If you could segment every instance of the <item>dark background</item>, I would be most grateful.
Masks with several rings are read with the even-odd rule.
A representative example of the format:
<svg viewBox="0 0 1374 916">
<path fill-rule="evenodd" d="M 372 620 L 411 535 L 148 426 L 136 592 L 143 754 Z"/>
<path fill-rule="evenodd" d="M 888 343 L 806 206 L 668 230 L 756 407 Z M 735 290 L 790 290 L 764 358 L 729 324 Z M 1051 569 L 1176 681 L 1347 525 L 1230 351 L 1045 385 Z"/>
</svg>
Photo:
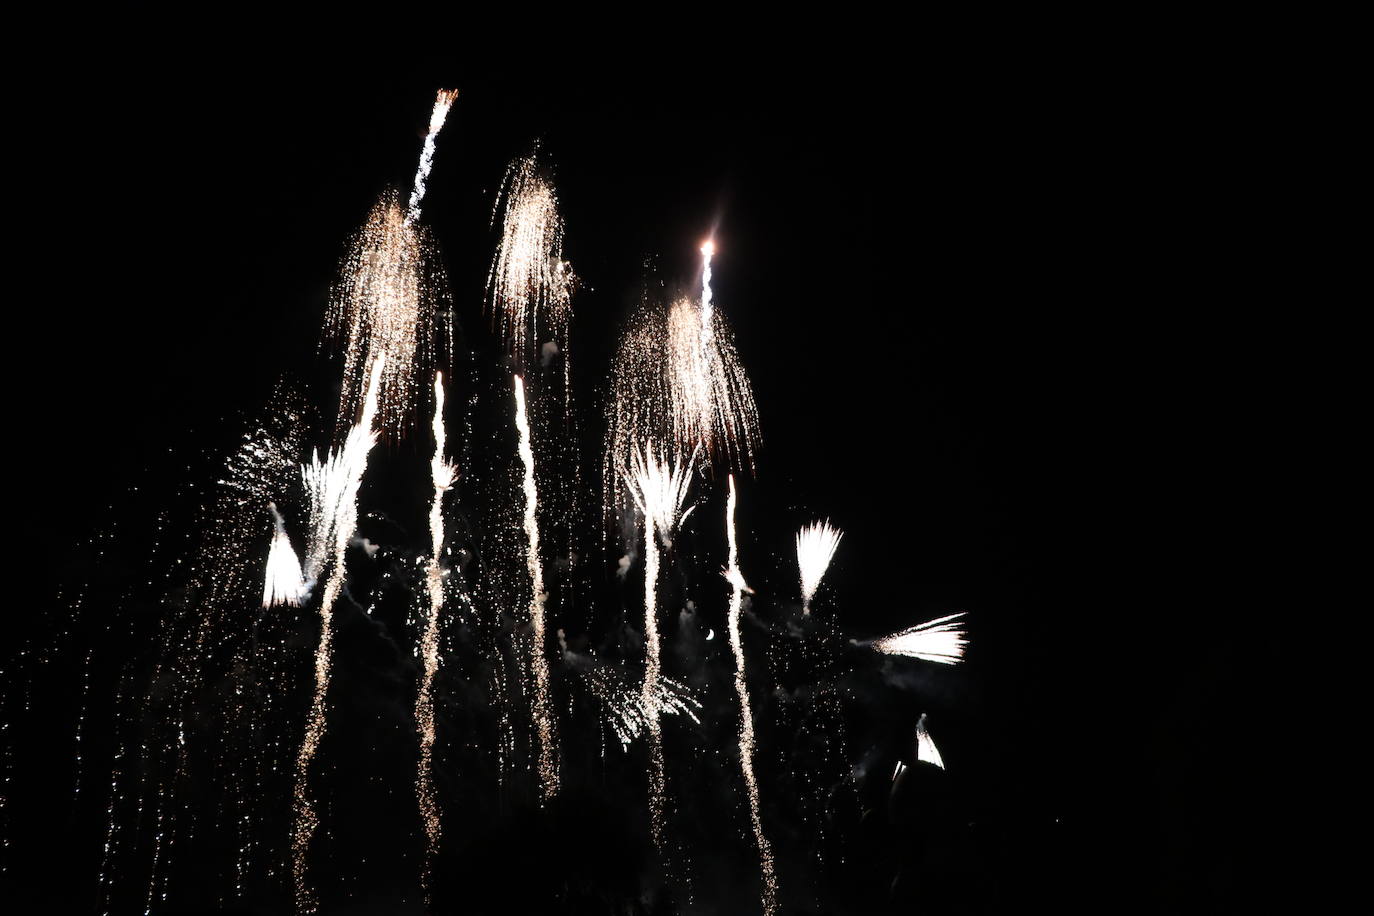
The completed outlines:
<svg viewBox="0 0 1374 916">
<path fill-rule="evenodd" d="M 13 646 L 45 638 L 56 589 L 89 559 L 75 545 L 118 536 L 120 506 L 155 513 L 183 454 L 229 448 L 285 366 L 317 364 L 318 327 L 341 246 L 386 183 L 409 184 L 435 87 L 461 89 L 439 145 L 424 210 L 450 275 L 457 321 L 477 343 L 490 332 L 482 310 L 492 200 L 506 163 L 538 139 L 553 166 L 567 226 L 566 252 L 584 284 L 574 302 L 573 346 L 582 416 L 596 424 L 613 343 L 652 256 L 663 279 L 692 281 L 700 239 L 716 231 L 716 303 L 730 318 L 759 403 L 764 445 L 754 492 L 755 578 L 786 588 L 786 540 L 801 521 L 828 516 L 847 532 L 828 582 L 843 633 L 863 639 L 957 609 L 971 612 L 971 662 L 935 701 L 949 710 L 948 779 L 874 835 L 855 828 L 875 867 L 844 872 L 827 890 L 859 912 L 919 912 L 908 882 L 931 886 L 930 911 L 1004 912 L 1023 904 L 1150 909 L 1164 897 L 1203 905 L 1229 886 L 1225 856 L 1194 863 L 1199 803 L 1165 762 L 1158 796 L 1155 749 L 1137 747 L 1132 763 L 1102 764 L 1130 700 L 1108 701 L 1102 671 L 1144 586 L 1102 568 L 1138 504 L 1155 444 L 1120 433 L 1149 402 L 1113 391 L 1111 364 L 1134 357 L 1158 315 L 1142 242 L 1154 239 L 1143 140 L 1122 124 L 1121 105 L 1149 108 L 1050 58 L 954 53 L 909 67 L 896 57 L 820 68 L 794 63 L 707 76 L 662 78 L 640 59 L 511 80 L 432 57 L 385 68 L 309 70 L 223 52 L 130 46 L 86 54 L 45 74 L 20 101 L 26 157 L 12 219 L 37 243 L 14 258 L 12 369 L 28 466 L 19 510 L 36 549 L 21 561 L 37 594 L 20 619 Z M 110 749 L 99 749 L 85 776 L 94 816 L 25 820 L 12 808 L 7 856 L 16 899 L 32 893 L 86 908 L 97 860 L 82 824 L 98 824 Z M 70 761 L 59 748 L 35 756 L 15 743 L 12 794 L 65 787 L 44 761 Z M 71 733 L 76 700 L 56 693 L 34 701 L 55 743 Z M 891 697 L 892 742 L 904 742 L 925 700 L 907 693 Z M 1146 720 L 1141 744 L 1188 740 L 1189 725 Z M 1214 660 L 1183 679 L 1211 683 L 1228 662 Z M 881 852 L 882 837 L 919 834 L 925 839 Z M 1172 721 L 1173 691 L 1163 687 L 1158 718 Z M 354 878 L 361 913 L 369 896 L 366 874 Z M 513 865 L 491 885 L 522 880 Z"/>
</svg>

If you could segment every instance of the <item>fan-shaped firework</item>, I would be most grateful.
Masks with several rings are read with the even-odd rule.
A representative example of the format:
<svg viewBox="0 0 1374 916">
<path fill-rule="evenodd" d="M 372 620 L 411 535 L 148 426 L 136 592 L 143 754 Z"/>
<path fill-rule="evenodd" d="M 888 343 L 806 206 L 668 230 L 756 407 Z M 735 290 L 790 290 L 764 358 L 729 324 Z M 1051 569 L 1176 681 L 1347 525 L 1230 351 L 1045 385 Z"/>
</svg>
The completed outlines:
<svg viewBox="0 0 1374 916">
<path fill-rule="evenodd" d="M 796 536 L 796 549 L 800 574 L 801 594 L 804 614 L 810 614 L 810 605 L 842 537 L 842 532 L 825 521 L 816 522 L 802 528 Z"/>
<path fill-rule="evenodd" d="M 284 522 L 274 503 L 269 503 L 268 507 L 274 519 L 274 533 L 269 550 L 262 607 L 269 608 L 278 605 L 299 607 L 304 590 L 300 563 L 285 529 Z"/>
<path fill-rule="evenodd" d="M 924 623 L 908 629 L 874 641 L 870 644 L 873 649 L 886 654 L 901 655 L 944 664 L 955 664 L 962 660 L 964 649 L 967 644 L 966 632 L 956 622 L 965 615 L 961 612 Z"/>
<path fill-rule="evenodd" d="M 938 749 L 929 734 L 926 727 L 927 714 L 922 713 L 916 726 L 917 756 L 918 761 L 930 763 L 942 769 L 945 767 Z"/>
</svg>

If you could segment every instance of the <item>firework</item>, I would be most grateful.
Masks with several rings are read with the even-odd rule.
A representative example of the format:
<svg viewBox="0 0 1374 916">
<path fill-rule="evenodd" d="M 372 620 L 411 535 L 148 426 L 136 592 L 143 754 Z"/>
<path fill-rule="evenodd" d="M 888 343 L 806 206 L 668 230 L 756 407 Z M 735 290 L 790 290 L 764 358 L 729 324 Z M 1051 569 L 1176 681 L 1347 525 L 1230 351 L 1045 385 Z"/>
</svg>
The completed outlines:
<svg viewBox="0 0 1374 916">
<path fill-rule="evenodd" d="M 804 615 L 809 615 L 811 601 L 829 565 L 843 533 L 826 522 L 814 522 L 802 528 L 796 536 L 796 549 L 800 574 L 801 593 Z"/>
<path fill-rule="evenodd" d="M 758 789 L 753 766 L 754 748 L 754 734 L 751 709 L 745 675 L 745 658 L 739 624 L 743 597 L 746 588 L 744 579 L 738 565 L 735 514 L 737 499 L 733 474 L 728 476 L 729 490 L 727 508 L 728 563 L 725 576 L 732 586 L 728 619 L 730 642 L 735 661 L 734 683 L 740 706 L 739 750 L 741 768 L 749 799 L 750 818 L 759 852 L 762 888 L 762 908 L 766 916 L 772 916 L 776 908 L 777 885 L 771 848 L 764 833 L 761 819 Z"/>
<path fill-rule="evenodd" d="M 524 365 L 530 361 L 541 337 L 541 319 L 548 335 L 561 351 L 566 351 L 566 338 L 571 311 L 572 273 L 562 255 L 563 225 L 555 189 L 533 155 L 513 161 L 508 169 L 493 214 L 493 223 L 504 201 L 501 242 L 488 275 L 488 300 L 511 353 Z"/>
<path fill-rule="evenodd" d="M 927 715 L 922 713 L 916 726 L 917 756 L 918 761 L 928 762 L 940 768 L 945 769 L 941 756 L 926 727 Z"/>
<path fill-rule="evenodd" d="M 658 536 L 668 545 L 675 529 L 693 510 L 682 511 L 695 459 L 695 452 L 685 465 L 675 458 L 664 462 L 652 449 L 636 451 L 632 463 L 632 470 L 626 481 L 629 491 L 644 520 L 645 556 L 645 669 L 641 690 L 641 704 L 648 714 L 646 723 L 650 752 L 650 784 L 651 832 L 656 845 L 663 849 L 665 770 L 662 744 L 661 721 L 657 701 L 660 691 L 661 660 L 657 622 L 657 583 L 659 571 Z"/>
<path fill-rule="evenodd" d="M 385 369 L 384 358 L 379 358 L 371 370 L 360 421 L 349 433 L 344 445 L 321 463 L 317 452 L 302 472 L 311 501 L 312 529 L 317 542 L 332 534 L 332 563 L 320 603 L 321 630 L 315 658 L 315 688 L 302 743 L 296 758 L 292 833 L 293 875 L 297 907 L 301 912 L 314 912 L 317 903 L 306 878 L 306 856 L 318 819 L 308 787 L 309 768 L 325 731 L 326 702 L 332 656 L 332 617 L 334 604 L 341 591 L 345 568 L 346 549 L 357 523 L 357 495 L 369 453 L 377 438 L 373 423 L 378 408 L 379 390 Z M 312 580 L 324 566 L 323 550 L 318 562 L 311 560 Z"/>
<path fill-rule="evenodd" d="M 439 616 L 444 602 L 443 577 L 440 560 L 444 542 L 442 503 L 443 495 L 453 484 L 457 468 L 445 459 L 444 393 L 442 373 L 435 373 L 435 409 L 433 427 L 435 449 L 431 464 L 431 476 L 434 490 L 430 513 L 431 555 L 426 571 L 426 582 L 429 600 L 426 625 L 421 644 L 423 675 L 416 702 L 416 717 L 420 740 L 420 755 L 417 772 L 417 796 L 427 842 L 426 853 L 422 869 L 422 885 L 427 893 L 429 889 L 432 865 L 436 856 L 441 835 L 441 824 L 432 779 L 432 751 L 435 738 L 435 726 L 432 690 L 439 659 Z"/>
<path fill-rule="evenodd" d="M 605 464 L 606 509 L 608 517 L 626 506 L 625 477 L 632 472 L 631 461 L 637 448 L 645 441 L 671 441 L 684 452 L 701 448 L 705 463 L 715 462 L 737 470 L 752 470 L 759 439 L 758 417 L 751 384 L 739 360 L 728 325 L 720 312 L 704 304 L 710 297 L 707 291 L 702 302 L 680 296 L 665 310 L 645 296 L 635 318 L 623 333 L 612 369 L 612 394 L 608 406 Z"/>
<path fill-rule="evenodd" d="M 549 694 L 549 668 L 545 645 L 545 606 L 547 599 L 542 569 L 538 521 L 538 499 L 535 477 L 534 459 L 523 380 L 518 374 L 514 379 L 516 409 L 515 420 L 519 435 L 519 452 L 524 470 L 524 527 L 527 543 L 526 556 L 531 585 L 530 613 L 531 635 L 529 662 L 535 685 L 535 698 L 532 711 L 535 719 L 539 743 L 538 765 L 543 798 L 550 798 L 557 793 L 559 784 L 556 738 L 556 722 Z"/>
<path fill-rule="evenodd" d="M 961 612 L 924 623 L 874 641 L 870 644 L 873 649 L 886 654 L 901 655 L 946 664 L 955 664 L 961 661 L 967 644 L 966 632 L 958 621 L 965 615 Z"/>
<path fill-rule="evenodd" d="M 344 350 L 344 373 L 337 424 L 339 432 L 351 426 L 361 400 L 369 369 L 380 359 L 386 367 L 376 394 L 379 425 L 389 434 L 399 434 L 410 417 L 429 367 L 448 352 L 450 336 L 447 281 L 424 228 L 407 219 L 395 190 L 384 192 L 351 242 L 331 294 L 324 337 Z"/>
<path fill-rule="evenodd" d="M 657 681 L 657 691 L 647 704 L 641 686 L 628 684 L 613 666 L 599 665 L 585 672 L 584 679 L 593 695 L 603 704 L 608 722 L 623 746 L 627 746 L 645 732 L 652 716 L 680 715 L 700 725 L 701 704 L 692 695 L 688 687 L 661 674 Z"/>
<path fill-rule="evenodd" d="M 285 529 L 284 521 L 273 502 L 268 507 L 273 517 L 274 525 L 274 534 L 269 550 L 262 606 L 268 608 L 279 605 L 299 608 L 304 590 L 300 563 Z"/>
<path fill-rule="evenodd" d="M 426 181 L 431 169 L 436 147 L 437 137 L 444 124 L 450 109 L 458 94 L 457 89 L 451 90 L 439 90 L 432 111 L 428 129 L 407 209 L 406 218 L 408 222 L 416 222 L 420 214 L 420 204 L 426 190 Z"/>
</svg>

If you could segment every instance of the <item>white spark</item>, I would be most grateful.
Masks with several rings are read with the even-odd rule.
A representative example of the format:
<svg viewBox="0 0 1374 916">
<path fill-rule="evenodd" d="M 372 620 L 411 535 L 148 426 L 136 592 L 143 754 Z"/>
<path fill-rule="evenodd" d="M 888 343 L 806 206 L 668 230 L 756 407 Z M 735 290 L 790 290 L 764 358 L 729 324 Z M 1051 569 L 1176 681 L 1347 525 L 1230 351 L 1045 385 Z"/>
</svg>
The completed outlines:
<svg viewBox="0 0 1374 916">
<path fill-rule="evenodd" d="M 458 94 L 456 89 L 438 91 L 430 120 L 428 129 L 407 210 L 407 222 L 417 221 L 420 214 L 420 204 L 426 190 L 426 181 L 431 169 L 436 147 L 437 137 L 444 124 L 449 111 Z"/>
<path fill-rule="evenodd" d="M 916 726 L 917 754 L 918 761 L 928 762 L 944 770 L 944 765 L 940 754 L 926 728 L 927 715 L 923 713 L 920 717 Z"/>
<path fill-rule="evenodd" d="M 886 654 L 901 655 L 946 664 L 955 664 L 961 661 L 967 644 L 966 631 L 956 621 L 965 615 L 961 612 L 918 625 L 872 642 L 871 647 Z"/>
<path fill-rule="evenodd" d="M 274 519 L 274 535 L 269 549 L 262 607 L 269 608 L 279 605 L 299 607 L 305 591 L 300 563 L 285 529 L 284 521 L 273 502 L 268 507 Z"/>
<path fill-rule="evenodd" d="M 809 614 L 811 601 L 825 574 L 842 536 L 842 532 L 826 521 L 813 523 L 800 529 L 796 537 L 796 549 L 800 574 L 801 594 L 804 614 Z"/>
</svg>

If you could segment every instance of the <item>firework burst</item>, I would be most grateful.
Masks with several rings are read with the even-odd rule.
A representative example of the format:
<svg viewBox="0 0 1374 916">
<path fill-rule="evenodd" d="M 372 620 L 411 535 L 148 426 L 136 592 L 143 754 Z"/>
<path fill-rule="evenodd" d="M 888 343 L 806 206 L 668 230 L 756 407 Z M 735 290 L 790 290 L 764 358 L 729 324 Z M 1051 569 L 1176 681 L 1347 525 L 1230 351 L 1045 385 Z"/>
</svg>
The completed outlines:
<svg viewBox="0 0 1374 916">
<path fill-rule="evenodd" d="M 435 360 L 446 361 L 451 339 L 447 281 L 425 229 L 407 218 L 394 189 L 382 194 L 350 244 L 330 299 L 325 329 L 325 340 L 344 349 L 344 373 L 337 424 L 340 432 L 352 425 L 362 398 L 369 369 L 380 360 L 385 368 L 376 393 L 378 426 L 387 434 L 400 434 L 412 416 L 418 394 Z"/>
<path fill-rule="evenodd" d="M 961 612 L 924 623 L 874 641 L 870 644 L 873 649 L 885 654 L 906 656 L 944 664 L 955 664 L 961 662 L 968 639 L 959 619 L 965 615 Z"/>
<path fill-rule="evenodd" d="M 284 521 L 273 502 L 268 507 L 273 517 L 274 525 L 274 535 L 269 549 L 262 607 L 267 608 L 280 605 L 299 608 L 304 590 L 300 563 L 285 529 Z"/>
<path fill-rule="evenodd" d="M 927 715 L 922 712 L 916 727 L 917 755 L 918 761 L 930 763 L 944 770 L 944 764 L 938 749 L 928 732 L 926 725 Z"/>
<path fill-rule="evenodd" d="M 650 758 L 649 794 L 651 832 L 656 845 L 663 849 L 664 799 L 666 777 L 659 706 L 661 663 L 657 615 L 657 584 L 660 558 L 657 540 L 660 536 L 668 545 L 676 528 L 693 510 L 682 511 L 691 478 L 696 453 L 684 464 L 678 457 L 663 461 L 653 449 L 639 449 L 634 455 L 626 482 L 630 494 L 644 519 L 645 559 L 645 668 L 641 691 L 641 705 L 647 712 L 646 730 L 649 738 Z"/>
<path fill-rule="evenodd" d="M 373 424 L 377 411 L 380 383 L 385 373 L 384 359 L 379 358 L 371 370 L 360 421 L 349 433 L 343 447 L 321 462 L 317 452 L 310 465 L 303 467 L 302 472 L 310 499 L 314 544 L 329 541 L 332 551 L 329 575 L 320 600 L 320 635 L 314 663 L 314 693 L 302 742 L 296 759 L 292 834 L 293 876 L 298 911 L 314 913 L 317 902 L 307 877 L 306 858 L 318 819 L 309 789 L 309 769 L 326 728 L 326 704 L 332 658 L 333 609 L 342 588 L 347 547 L 357 524 L 357 495 L 369 454 L 377 439 Z M 322 548 L 318 559 L 312 559 L 312 580 L 325 565 Z"/>
<path fill-rule="evenodd" d="M 813 523 L 802 528 L 796 536 L 796 550 L 800 574 L 801 595 L 803 603 L 803 613 L 809 615 L 811 602 L 827 570 L 842 537 L 842 532 L 825 521 Z"/>
<path fill-rule="evenodd" d="M 501 212 L 502 238 L 488 276 L 488 300 L 511 353 L 523 365 L 528 365 L 544 333 L 564 352 L 571 311 L 572 273 L 562 254 L 564 228 L 554 187 L 545 172 L 539 166 L 535 155 L 515 160 L 508 168 L 493 216 L 493 223 Z"/>
</svg>

